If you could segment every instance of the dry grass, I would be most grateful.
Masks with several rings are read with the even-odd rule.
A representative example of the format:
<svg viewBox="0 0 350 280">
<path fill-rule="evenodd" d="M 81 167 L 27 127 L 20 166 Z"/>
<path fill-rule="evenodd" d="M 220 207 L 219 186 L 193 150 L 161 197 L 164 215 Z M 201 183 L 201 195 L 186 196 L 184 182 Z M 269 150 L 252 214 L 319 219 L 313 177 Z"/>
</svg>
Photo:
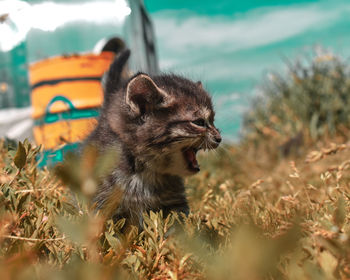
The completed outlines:
<svg viewBox="0 0 350 280">
<path fill-rule="evenodd" d="M 79 174 L 79 162 L 75 162 L 77 177 L 73 180 L 80 189 L 74 194 L 49 171 L 37 169 L 34 157 L 37 150 L 25 143 L 25 164 L 20 172 L 14 161 L 15 151 L 7 152 L 6 147 L 1 146 L 1 209 L 0 238 L 1 248 L 0 271 L 4 279 L 46 279 L 47 277 L 61 279 L 320 279 L 346 279 L 350 277 L 349 222 L 348 216 L 349 204 L 349 166 L 350 148 L 348 144 L 329 144 L 318 150 L 309 152 L 296 160 L 286 159 L 271 160 L 265 164 L 261 161 L 268 160 L 268 155 L 262 154 L 257 160 L 244 146 L 223 148 L 217 155 L 212 154 L 201 159 L 205 170 L 188 181 L 188 191 L 192 213 L 179 227 L 172 226 L 177 217 L 172 215 L 164 219 L 160 213 L 145 216 L 145 232 L 138 233 L 135 228 L 127 228 L 122 235 L 123 220 L 114 223 L 91 215 L 86 206 L 90 196 L 86 191 L 86 183 L 94 177 Z"/>
<path fill-rule="evenodd" d="M 245 141 L 235 146 L 223 146 L 214 153 L 201 156 L 202 172 L 187 180 L 189 200 L 192 212 L 187 218 L 180 219 L 175 215 L 164 218 L 161 213 L 151 213 L 145 216 L 144 232 L 131 227 L 124 227 L 124 220 L 113 222 L 91 212 L 88 207 L 99 177 L 111 166 L 116 155 L 98 158 L 93 150 L 87 151 L 81 159 L 73 157 L 54 172 L 38 169 L 35 157 L 39 150 L 26 142 L 10 152 L 2 141 L 0 147 L 0 272 L 2 279 L 172 279 L 350 279 L 350 226 L 349 219 L 350 179 L 349 108 L 347 104 L 350 81 L 348 67 L 333 55 L 314 58 L 309 69 L 297 64 L 286 79 L 276 77 L 269 88 L 267 103 L 259 103 L 247 116 Z M 110 212 L 118 201 L 113 199 L 105 211 Z"/>
</svg>

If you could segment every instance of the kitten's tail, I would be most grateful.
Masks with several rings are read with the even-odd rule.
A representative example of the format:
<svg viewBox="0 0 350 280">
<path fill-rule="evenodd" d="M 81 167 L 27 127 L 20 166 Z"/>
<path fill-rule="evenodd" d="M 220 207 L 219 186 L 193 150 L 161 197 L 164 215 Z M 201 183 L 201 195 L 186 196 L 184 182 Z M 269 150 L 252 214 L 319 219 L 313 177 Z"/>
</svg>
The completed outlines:
<svg viewBox="0 0 350 280">
<path fill-rule="evenodd" d="M 110 66 L 110 67 L 106 76 L 105 83 L 104 92 L 105 104 L 108 104 L 112 95 L 118 90 L 121 84 L 121 78 L 123 69 L 130 55 L 130 50 L 128 49 L 124 49 L 115 59 Z"/>
</svg>

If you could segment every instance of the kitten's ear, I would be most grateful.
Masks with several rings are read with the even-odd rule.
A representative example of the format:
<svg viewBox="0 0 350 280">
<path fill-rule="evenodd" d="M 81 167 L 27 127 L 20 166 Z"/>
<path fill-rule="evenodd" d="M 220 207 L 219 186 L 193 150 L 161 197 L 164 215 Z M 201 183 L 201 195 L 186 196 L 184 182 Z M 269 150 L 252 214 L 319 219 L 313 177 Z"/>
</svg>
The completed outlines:
<svg viewBox="0 0 350 280">
<path fill-rule="evenodd" d="M 139 74 L 130 81 L 127 86 L 126 97 L 126 104 L 128 104 L 132 112 L 136 115 L 142 115 L 151 111 L 157 108 L 166 107 L 167 104 L 169 104 L 171 98 L 169 96 L 164 90 L 160 89 L 150 77 L 145 74 Z"/>
<path fill-rule="evenodd" d="M 203 86 L 201 81 L 197 81 L 196 84 L 199 88 L 203 89 Z"/>
</svg>

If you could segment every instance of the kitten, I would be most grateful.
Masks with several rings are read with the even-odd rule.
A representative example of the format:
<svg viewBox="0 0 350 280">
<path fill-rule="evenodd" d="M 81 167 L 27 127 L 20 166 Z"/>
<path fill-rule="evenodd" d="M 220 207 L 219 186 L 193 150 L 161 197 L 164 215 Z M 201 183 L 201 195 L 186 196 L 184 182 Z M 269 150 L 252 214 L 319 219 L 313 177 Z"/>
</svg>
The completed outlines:
<svg viewBox="0 0 350 280">
<path fill-rule="evenodd" d="M 122 217 L 127 219 L 128 223 L 142 227 L 143 221 L 142 212 L 163 210 L 164 217 L 172 211 L 180 212 L 187 215 L 189 210 L 184 187 L 183 177 L 195 174 L 201 170 L 195 156 L 199 149 L 215 149 L 221 141 L 220 132 L 214 127 L 214 112 L 210 97 L 199 82 L 195 83 L 182 77 L 174 75 L 167 75 L 151 76 L 140 72 L 127 81 L 123 81 L 121 73 L 130 53 L 127 49 L 113 62 L 106 77 L 105 86 L 105 100 L 97 127 L 87 139 L 86 145 L 93 145 L 102 153 L 111 149 L 118 149 L 120 156 L 120 162 L 107 177 L 103 179 L 94 200 L 97 208 L 102 210 L 113 205 L 113 200 L 118 201 L 118 206 L 113 212 L 113 217 L 117 219 Z"/>
</svg>

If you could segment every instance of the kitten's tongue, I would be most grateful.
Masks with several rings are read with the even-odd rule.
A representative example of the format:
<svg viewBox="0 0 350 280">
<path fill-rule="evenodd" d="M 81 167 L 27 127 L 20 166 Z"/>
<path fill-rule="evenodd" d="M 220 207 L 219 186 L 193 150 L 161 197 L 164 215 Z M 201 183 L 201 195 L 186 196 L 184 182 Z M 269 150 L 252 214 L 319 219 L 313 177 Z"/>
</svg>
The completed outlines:
<svg viewBox="0 0 350 280">
<path fill-rule="evenodd" d="M 184 151 L 184 155 L 186 160 L 187 160 L 189 169 L 192 171 L 196 172 L 200 171 L 200 170 L 196 157 L 196 150 L 192 148 L 189 149 Z"/>
</svg>

